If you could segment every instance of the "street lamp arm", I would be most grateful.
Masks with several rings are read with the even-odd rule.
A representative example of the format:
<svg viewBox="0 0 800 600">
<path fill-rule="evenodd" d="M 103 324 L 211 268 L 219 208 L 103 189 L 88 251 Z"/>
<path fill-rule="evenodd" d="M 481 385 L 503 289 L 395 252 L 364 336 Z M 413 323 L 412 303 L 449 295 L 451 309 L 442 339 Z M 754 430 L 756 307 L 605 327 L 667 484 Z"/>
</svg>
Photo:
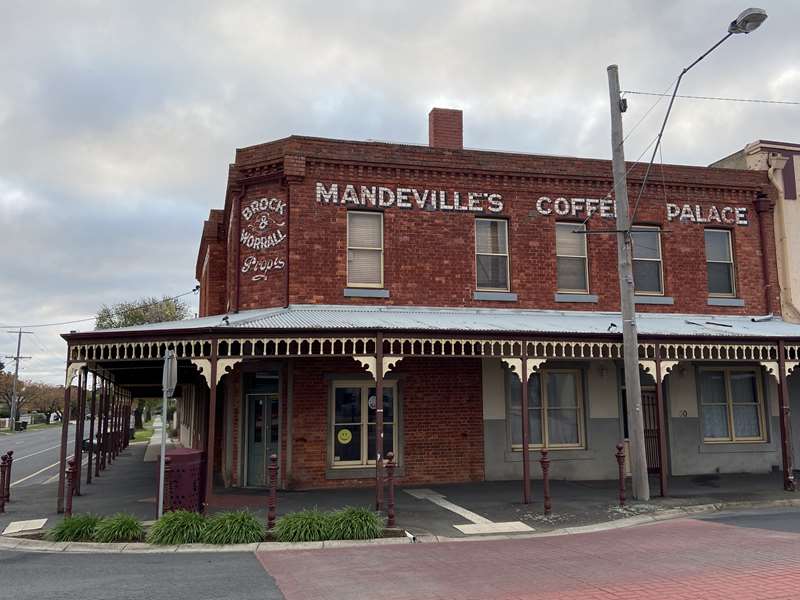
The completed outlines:
<svg viewBox="0 0 800 600">
<path fill-rule="evenodd" d="M 705 52 L 690 64 L 682 70 L 676 82 L 671 95 L 667 110 L 660 128 L 653 151 L 642 181 L 640 189 L 637 195 L 629 222 L 629 226 L 632 226 L 641 197 L 643 194 L 656 155 L 659 149 L 663 134 L 667 123 L 681 82 L 684 75 L 707 56 L 734 34 L 730 32 L 721 39 Z"/>
</svg>

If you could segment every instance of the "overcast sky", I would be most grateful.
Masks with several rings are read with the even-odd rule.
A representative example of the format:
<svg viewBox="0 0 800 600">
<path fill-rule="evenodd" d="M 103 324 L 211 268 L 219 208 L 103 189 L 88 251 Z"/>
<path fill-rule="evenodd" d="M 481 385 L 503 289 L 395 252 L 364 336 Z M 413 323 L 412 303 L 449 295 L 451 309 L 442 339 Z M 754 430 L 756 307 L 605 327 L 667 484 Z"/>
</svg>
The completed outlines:
<svg viewBox="0 0 800 600">
<path fill-rule="evenodd" d="M 728 1 L 606 1 L 300 2 L 83 2 L 72 0 L 61 2 L 4 2 L 0 26 L 0 147 L 0 353 L 13 354 L 16 338 L 5 333 L 6 325 L 50 323 L 92 316 L 100 305 L 148 295 L 175 295 L 192 289 L 199 235 L 209 208 L 222 208 L 227 169 L 236 148 L 294 134 L 426 143 L 428 110 L 434 106 L 463 108 L 466 147 L 609 158 L 610 152 L 606 65 L 619 63 L 622 89 L 663 92 L 683 68 L 725 34 L 727 25 L 746 4 Z M 800 1 L 757 0 L 771 16 L 758 32 L 731 38 L 685 77 L 681 94 L 800 101 Z M 800 142 L 800 106 L 679 100 L 664 138 L 663 161 L 704 165 L 735 151 L 757 138 Z M 23 339 L 23 377 L 61 383 L 66 348 L 58 333 L 94 327 L 91 321 L 76 325 L 38 328 Z M 660 103 L 625 142 L 628 160 L 637 158 L 657 132 L 667 102 Z M 629 133 L 655 99 L 631 95 L 624 125 Z"/>
</svg>

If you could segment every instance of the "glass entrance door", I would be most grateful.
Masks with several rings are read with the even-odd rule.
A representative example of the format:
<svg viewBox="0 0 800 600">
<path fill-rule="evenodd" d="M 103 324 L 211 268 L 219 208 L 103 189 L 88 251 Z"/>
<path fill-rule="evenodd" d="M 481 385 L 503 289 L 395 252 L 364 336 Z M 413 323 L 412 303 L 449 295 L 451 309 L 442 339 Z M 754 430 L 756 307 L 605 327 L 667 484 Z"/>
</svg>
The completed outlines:
<svg viewBox="0 0 800 600">
<path fill-rule="evenodd" d="M 263 393 L 250 393 L 246 395 L 247 413 L 247 469 L 246 486 L 264 486 L 268 484 L 265 470 L 269 463 L 269 456 L 274 453 L 278 454 L 279 444 L 278 395 L 277 390 Z M 277 379 L 274 385 L 277 389 Z"/>
</svg>

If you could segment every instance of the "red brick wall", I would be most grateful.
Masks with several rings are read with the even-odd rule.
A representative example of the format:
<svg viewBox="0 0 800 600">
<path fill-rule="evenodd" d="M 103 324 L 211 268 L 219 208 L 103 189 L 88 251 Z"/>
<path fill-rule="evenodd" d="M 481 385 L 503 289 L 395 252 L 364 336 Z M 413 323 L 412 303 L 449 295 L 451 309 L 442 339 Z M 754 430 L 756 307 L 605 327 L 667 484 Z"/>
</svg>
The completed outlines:
<svg viewBox="0 0 800 600">
<path fill-rule="evenodd" d="M 588 239 L 590 293 L 599 295 L 599 303 L 556 303 L 555 215 L 543 216 L 535 210 L 539 196 L 604 199 L 612 187 L 609 161 L 494 153 L 294 137 L 237 151 L 237 172 L 247 190 L 241 206 L 261 197 L 278 197 L 289 205 L 288 239 L 270 251 L 269 257 L 285 261 L 285 271 L 269 271 L 266 281 L 252 281 L 250 274 L 239 273 L 250 251 L 243 247 L 236 271 L 240 278 L 238 302 L 240 309 L 279 306 L 286 304 L 285 275 L 289 280 L 289 303 L 422 305 L 583 310 L 618 310 L 617 262 L 614 235 L 590 235 Z M 736 314 L 753 314 L 769 312 L 767 293 L 778 293 L 774 240 L 760 236 L 759 218 L 772 220 L 771 212 L 756 214 L 755 199 L 760 190 L 772 194 L 765 173 L 665 165 L 643 195 L 636 218 L 638 224 L 661 225 L 665 295 L 675 298 L 674 305 L 637 305 L 640 311 Z M 455 192 L 494 192 L 502 194 L 504 207 L 501 214 L 390 208 L 384 209 L 385 253 L 384 280 L 390 299 L 345 298 L 347 264 L 346 206 L 316 202 L 316 182 L 339 183 L 341 194 L 345 184 L 445 190 L 451 195 Z M 708 307 L 702 223 L 667 222 L 665 203 L 747 207 L 750 226 L 733 226 L 735 250 L 737 289 L 745 307 Z M 474 216 L 501 216 L 509 220 L 511 290 L 518 295 L 518 302 L 475 301 Z M 629 193 L 634 202 L 644 168 L 635 167 L 629 174 Z M 589 230 L 613 228 L 614 220 L 595 216 L 589 222 Z M 234 294 L 234 270 L 229 256 L 227 295 Z M 218 277 L 203 287 L 220 285 Z M 767 271 L 765 277 L 762 253 L 766 253 Z M 226 215 L 234 201 L 229 194 Z M 289 181 L 282 181 L 281 168 Z"/>
<path fill-rule="evenodd" d="M 395 368 L 400 378 L 399 389 L 403 452 L 402 464 L 406 474 L 399 480 L 406 484 L 475 481 L 483 479 L 483 435 L 481 385 L 481 365 L 479 359 L 416 359 L 406 359 Z M 328 410 L 331 379 L 325 375 L 340 374 L 344 379 L 360 372 L 360 366 L 350 359 L 301 359 L 294 362 L 292 477 L 289 486 L 295 488 L 351 486 L 360 484 L 369 485 L 371 480 L 326 480 L 325 475 L 328 464 Z"/>
</svg>

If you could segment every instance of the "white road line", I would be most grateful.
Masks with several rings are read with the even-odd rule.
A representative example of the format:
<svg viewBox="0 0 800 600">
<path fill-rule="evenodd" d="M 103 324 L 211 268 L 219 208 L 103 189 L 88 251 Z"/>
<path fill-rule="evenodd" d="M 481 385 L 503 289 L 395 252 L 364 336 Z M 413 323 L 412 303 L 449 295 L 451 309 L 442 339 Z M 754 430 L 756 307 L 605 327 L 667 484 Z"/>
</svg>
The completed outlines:
<svg viewBox="0 0 800 600">
<path fill-rule="evenodd" d="M 58 445 L 42 450 L 20 457 L 14 457 L 14 465 L 20 461 L 54 449 L 60 448 L 61 444 L 59 443 Z M 74 443 L 74 439 L 68 441 L 68 448 L 70 443 Z"/>
<path fill-rule="evenodd" d="M 415 498 L 428 500 L 439 506 L 459 515 L 472 523 L 464 525 L 453 525 L 453 527 L 468 535 L 494 533 L 529 531 L 533 530 L 529 526 L 519 521 L 505 522 L 494 522 L 465 508 L 446 500 L 444 496 L 430 489 L 409 489 L 404 491 Z"/>
<path fill-rule="evenodd" d="M 13 487 L 30 479 L 50 469 L 59 465 L 60 461 L 53 464 L 43 468 L 36 472 L 16 481 L 11 483 L 9 487 Z M 67 460 L 72 459 L 74 455 L 67 456 Z"/>
<path fill-rule="evenodd" d="M 41 485 L 44 485 L 52 482 L 58 479 L 59 475 L 58 473 L 57 473 L 41 483 Z M 88 457 L 84 459 L 82 463 L 82 467 L 86 466 L 88 463 Z"/>
</svg>

